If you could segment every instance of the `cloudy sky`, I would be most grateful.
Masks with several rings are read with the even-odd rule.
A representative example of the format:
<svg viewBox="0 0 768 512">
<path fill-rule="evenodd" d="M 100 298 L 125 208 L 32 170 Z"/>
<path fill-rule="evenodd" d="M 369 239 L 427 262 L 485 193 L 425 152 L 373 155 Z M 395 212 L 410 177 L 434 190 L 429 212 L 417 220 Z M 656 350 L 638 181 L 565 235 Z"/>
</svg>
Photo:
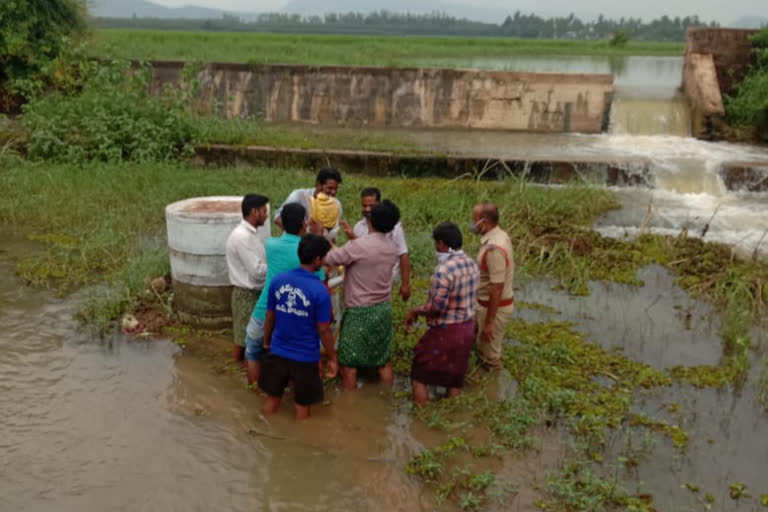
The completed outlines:
<svg viewBox="0 0 768 512">
<path fill-rule="evenodd" d="M 563 15 L 574 11 L 579 17 L 590 18 L 601 12 L 610 17 L 633 16 L 647 19 L 663 15 L 678 16 L 697 14 L 704 19 L 728 23 L 740 17 L 750 15 L 766 15 L 768 11 L 768 0 L 597 0 L 450 0 L 446 0 L 447 4 L 460 5 L 465 8 L 475 6 L 487 10 L 535 12 L 541 15 Z M 155 3 L 171 6 L 194 5 L 238 11 L 278 11 L 287 4 L 289 0 L 154 0 Z M 388 1 L 360 0 L 361 10 L 368 10 L 367 5 L 386 6 Z M 329 10 L 334 10 L 335 0 L 327 0 L 322 4 Z M 411 2 L 415 8 L 420 2 Z"/>
</svg>

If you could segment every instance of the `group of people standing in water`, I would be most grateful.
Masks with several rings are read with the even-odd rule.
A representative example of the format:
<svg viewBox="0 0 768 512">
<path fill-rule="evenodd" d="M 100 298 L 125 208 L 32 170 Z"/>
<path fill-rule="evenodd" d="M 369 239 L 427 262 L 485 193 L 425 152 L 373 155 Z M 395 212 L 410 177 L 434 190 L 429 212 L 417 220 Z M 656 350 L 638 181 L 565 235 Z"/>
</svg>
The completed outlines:
<svg viewBox="0 0 768 512">
<path fill-rule="evenodd" d="M 274 214 L 274 222 L 284 230 L 280 237 L 268 237 L 269 200 L 265 195 L 249 194 L 242 199 L 242 221 L 229 236 L 225 249 L 232 288 L 234 359 L 246 361 L 249 384 L 256 384 L 268 395 L 262 411 L 266 414 L 277 412 L 286 387 L 293 387 L 296 419 L 308 418 L 311 406 L 324 400 L 322 375 L 331 378 L 340 375 L 343 390 L 356 390 L 358 369 L 376 368 L 382 383 L 393 383 L 392 352 L 395 338 L 391 303 L 393 285 L 399 282 L 399 297 L 409 301 L 411 265 L 399 208 L 373 187 L 361 191 L 362 219 L 352 227 L 344 218 L 342 206 L 336 196 L 343 177 L 336 168 L 319 171 L 314 188 L 294 190 Z M 437 259 L 426 303 L 408 311 L 403 328 L 407 330 L 422 316 L 429 328 L 415 347 L 411 375 L 414 402 L 424 405 L 429 400 L 428 385 L 445 387 L 449 396 L 458 396 L 462 390 L 472 348 L 476 341 L 481 363 L 489 369 L 500 369 L 504 332 L 514 309 L 513 277 L 514 269 L 513 248 L 509 237 L 499 226 L 498 207 L 491 203 L 476 204 L 469 229 L 482 238 L 476 259 L 464 253 L 461 228 L 449 221 L 437 225 L 432 232 Z M 343 246 L 335 245 L 341 230 L 348 240 Z M 342 282 L 343 309 L 338 291 L 338 282 Z M 321 344 L 326 355 L 321 360 Z"/>
</svg>

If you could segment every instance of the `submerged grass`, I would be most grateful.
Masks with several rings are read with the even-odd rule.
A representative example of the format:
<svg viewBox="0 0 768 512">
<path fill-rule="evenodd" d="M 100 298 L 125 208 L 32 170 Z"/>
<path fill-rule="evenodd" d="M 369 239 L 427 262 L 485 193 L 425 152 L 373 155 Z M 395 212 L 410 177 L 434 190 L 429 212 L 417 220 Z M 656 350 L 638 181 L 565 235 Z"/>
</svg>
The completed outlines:
<svg viewBox="0 0 768 512">
<path fill-rule="evenodd" d="M 540 504 L 551 510 L 589 510 L 593 507 L 622 507 L 635 510 L 652 510 L 647 497 L 630 496 L 608 478 L 599 453 L 609 431 L 621 428 L 643 428 L 667 438 L 672 448 L 685 449 L 688 435 L 677 425 L 632 411 L 631 396 L 640 390 L 669 385 L 675 380 L 702 386 L 719 386 L 742 380 L 748 367 L 750 325 L 762 314 L 768 291 L 768 266 L 761 262 L 735 260 L 729 248 L 686 237 L 642 236 L 631 242 L 606 239 L 588 229 L 597 216 L 618 205 L 608 190 L 581 187 L 543 188 L 515 180 L 489 182 L 386 178 L 347 175 L 339 193 L 349 219 L 356 219 L 360 188 L 376 185 L 400 206 L 414 266 L 414 304 L 423 300 L 434 261 L 431 227 L 449 219 L 464 226 L 475 202 L 489 200 L 500 204 L 503 224 L 514 240 L 518 268 L 527 275 L 554 275 L 572 294 L 588 294 L 588 283 L 596 278 L 638 285 L 637 269 L 654 262 L 676 271 L 678 284 L 690 293 L 711 300 L 723 310 L 723 359 L 718 367 L 674 368 L 667 374 L 596 345 L 565 323 L 527 323 L 515 318 L 508 331 L 515 343 L 505 348 L 504 364 L 517 383 L 517 394 L 505 397 L 488 396 L 477 373 L 468 377 L 479 386 L 459 399 L 435 402 L 416 413 L 425 424 L 446 434 L 443 442 L 416 456 L 407 470 L 434 484 L 438 496 L 472 510 L 512 492 L 510 483 L 490 479 L 496 454 L 531 447 L 535 425 L 556 425 L 586 444 L 579 463 L 568 463 L 550 479 L 548 498 Z M 293 169 L 244 168 L 213 171 L 173 164 L 75 165 L 32 164 L 15 157 L 4 158 L 0 173 L 0 219 L 44 244 L 45 249 L 18 262 L 18 273 L 33 282 L 50 284 L 62 294 L 83 285 L 105 283 L 84 312 L 85 318 L 103 325 L 137 303 L 150 278 L 169 272 L 164 233 L 164 205 L 193 196 L 265 193 L 277 205 L 293 188 L 312 186 L 314 173 Z M 408 334 L 396 328 L 395 367 L 399 374 L 407 374 L 419 332 Z M 401 324 L 408 306 L 397 299 L 393 302 L 396 327 Z M 467 235 L 465 248 L 471 255 L 477 248 L 477 239 Z"/>
<path fill-rule="evenodd" d="M 624 46 L 613 46 L 607 41 L 589 41 L 495 38 L 435 37 L 423 36 L 360 36 L 200 32 L 112 29 L 96 31 L 91 49 L 92 55 L 134 59 L 176 59 L 180 60 L 264 63 L 286 63 L 318 65 L 385 66 L 411 66 L 416 62 L 426 64 L 434 60 L 435 65 L 448 59 L 527 56 L 656 56 L 681 56 L 684 48 L 682 43 L 668 43 L 633 41 Z"/>
</svg>

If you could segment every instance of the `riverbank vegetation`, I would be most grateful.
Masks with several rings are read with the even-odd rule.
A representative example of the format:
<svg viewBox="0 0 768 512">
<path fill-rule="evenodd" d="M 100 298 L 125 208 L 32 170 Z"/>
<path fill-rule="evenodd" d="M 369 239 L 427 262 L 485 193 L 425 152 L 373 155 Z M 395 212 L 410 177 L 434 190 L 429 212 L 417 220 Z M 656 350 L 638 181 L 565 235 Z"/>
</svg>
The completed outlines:
<svg viewBox="0 0 768 512">
<path fill-rule="evenodd" d="M 346 174 L 339 196 L 352 220 L 362 187 L 377 186 L 401 207 L 414 271 L 414 303 L 424 299 L 434 258 L 431 228 L 448 219 L 464 226 L 476 201 L 493 201 L 500 205 L 502 224 L 514 242 L 518 279 L 553 278 L 557 288 L 574 296 L 587 295 L 594 280 L 641 286 L 637 271 L 650 264 L 659 264 L 675 274 L 677 285 L 694 297 L 709 300 L 721 313 L 722 356 L 718 365 L 657 368 L 608 348 L 563 320 L 525 321 L 517 317 L 510 323 L 503 361 L 511 381 L 504 385 L 472 366 L 470 391 L 459 399 L 436 401 L 412 414 L 439 435 L 440 441 L 417 452 L 404 469 L 432 487 L 438 499 L 450 500 L 463 509 L 477 509 L 518 492 L 516 486 L 501 475 L 500 455 L 519 454 L 536 445 L 535 438 L 562 435 L 566 460 L 552 470 L 540 490 L 539 508 L 556 511 L 653 510 L 653 497 L 622 488 L 617 467 L 630 468 L 647 452 L 630 441 L 638 430 L 657 437 L 673 454 L 688 449 L 690 434 L 671 408 L 645 414 L 635 408 L 634 397 L 649 390 L 744 387 L 757 349 L 750 336 L 752 327 L 764 318 L 768 288 L 768 264 L 755 258 L 738 259 L 730 247 L 694 239 L 685 231 L 676 236 L 642 235 L 629 241 L 606 238 L 590 229 L 597 217 L 619 206 L 610 190 L 576 185 L 560 188 L 539 187 L 513 177 L 491 183 L 468 176 L 457 180 L 380 178 Z M 125 64 L 103 65 L 78 59 L 62 59 L 58 54 L 50 71 L 54 93 L 33 98 L 24 114 L 26 157 L 10 142 L 0 145 L 0 222 L 41 245 L 40 249 L 17 262 L 17 272 L 31 284 L 48 286 L 62 295 L 81 288 L 87 295 L 81 313 L 83 320 L 106 329 L 125 312 L 154 306 L 173 319 L 172 291 L 153 291 L 149 280 L 169 273 L 163 208 L 171 202 L 196 196 L 264 193 L 277 205 L 294 187 L 311 185 L 315 175 L 308 170 L 259 168 L 201 169 L 184 163 L 191 145 L 200 140 L 201 120 L 190 106 L 196 90 L 191 72 L 181 89 L 150 98 L 142 69 L 127 74 Z M 350 38 L 327 38 L 344 42 L 329 50 L 310 37 L 292 54 L 286 48 L 287 36 L 254 36 L 250 42 L 277 40 L 279 51 L 300 60 L 312 57 L 335 59 L 348 49 Z M 407 334 L 400 329 L 408 305 L 395 299 L 396 344 L 394 362 L 397 373 L 406 378 L 419 331 Z M 246 132 L 213 123 L 207 128 L 234 143 L 243 143 Z M 617 454 L 607 448 L 620 435 L 628 439 Z M 477 250 L 477 239 L 467 234 L 465 249 L 471 254 Z M 765 377 L 761 371 L 757 401 L 765 402 Z M 290 140 L 296 134 L 276 132 L 272 136 Z M 399 406 L 412 407 L 401 392 Z M 547 309 L 520 301 L 518 307 Z M 402 42 L 387 39 L 386 44 L 396 47 Z M 494 384 L 506 391 L 494 395 Z"/>
<path fill-rule="evenodd" d="M 199 32 L 132 30 L 95 30 L 93 45 L 90 50 L 93 56 L 131 59 L 239 62 L 258 64 L 275 63 L 315 65 L 384 66 L 409 66 L 418 65 L 451 66 L 445 62 L 450 59 L 497 58 L 524 56 L 623 56 L 642 55 L 681 56 L 683 51 L 683 43 L 666 43 L 630 41 L 625 46 L 612 46 L 609 40 L 596 41 L 490 38 L 352 36 L 337 36 Z"/>
<path fill-rule="evenodd" d="M 754 55 L 754 64 L 743 79 L 736 87 L 735 93 L 731 96 L 725 96 L 725 105 L 729 123 L 735 127 L 753 132 L 753 136 L 768 142 L 768 28 L 754 34 L 751 38 Z"/>
<path fill-rule="evenodd" d="M 33 0 L 17 0 L 0 8 L 0 112 L 12 112 L 17 110 L 25 99 L 39 95 L 53 80 L 55 64 L 61 51 L 71 44 L 72 39 L 83 36 L 86 29 L 86 21 L 83 3 L 75 0 L 52 0 L 45 2 Z"/>
<path fill-rule="evenodd" d="M 633 242 L 606 239 L 588 229 L 595 217 L 617 205 L 608 190 L 579 187 L 545 189 L 514 180 L 491 182 L 382 178 L 346 175 L 340 197 L 347 206 L 357 204 L 360 188 L 376 184 L 402 208 L 414 266 L 415 302 L 423 298 L 433 261 L 430 227 L 448 218 L 459 222 L 468 217 L 476 200 L 493 200 L 502 206 L 503 223 L 513 238 L 520 277 L 555 276 L 562 287 L 577 295 L 587 293 L 586 283 L 597 278 L 638 285 L 636 270 L 655 261 L 677 272 L 679 285 L 691 293 L 711 300 L 725 309 L 723 356 L 720 366 L 680 367 L 665 373 L 594 344 L 568 324 L 560 322 L 530 323 L 517 319 L 510 324 L 508 335 L 517 342 L 505 349 L 504 364 L 517 384 L 517 394 L 489 400 L 481 375 L 474 373 L 475 390 L 458 401 L 437 402 L 417 414 L 427 425 L 444 433 L 446 446 L 429 447 L 409 464 L 409 471 L 433 483 L 439 496 L 478 507 L 494 498 L 507 484 L 483 480 L 499 454 L 528 447 L 534 428 L 563 427 L 580 447 L 570 450 L 572 461 L 552 477 L 545 503 L 596 503 L 595 507 L 644 503 L 607 479 L 598 462 L 606 438 L 617 429 L 641 428 L 657 433 L 679 451 L 686 447 L 688 433 L 671 418 L 640 415 L 632 407 L 631 397 L 640 390 L 671 386 L 674 381 L 706 387 L 741 386 L 752 354 L 748 330 L 762 312 L 768 292 L 768 266 L 759 262 L 735 260 L 729 248 L 686 237 L 643 236 Z M 17 271 L 31 283 L 49 285 L 61 293 L 92 284 L 82 318 L 104 325 L 124 312 L 158 300 L 148 287 L 149 279 L 168 274 L 168 255 L 164 240 L 164 205 L 186 197 L 264 192 L 278 203 L 293 187 L 313 181 L 312 173 L 293 169 L 230 169 L 214 171 L 192 168 L 176 163 L 66 164 L 32 163 L 5 153 L 0 178 L 0 221 L 42 243 L 42 250 L 18 262 Z M 418 332 L 407 335 L 398 329 L 395 362 L 399 373 L 406 374 Z M 395 300 L 395 321 L 399 326 L 407 307 Z M 593 480 L 595 485 L 572 496 L 580 487 L 573 481 Z M 476 251 L 476 240 L 467 236 L 467 251 Z M 163 306 L 172 308 L 172 300 L 166 295 Z M 40 209 L 40 204 L 63 206 Z M 467 457 L 473 462 L 466 471 Z"/>
<path fill-rule="evenodd" d="M 483 22 L 453 17 L 441 12 L 427 14 L 401 13 L 385 11 L 374 11 L 366 14 L 359 12 L 327 12 L 323 16 L 282 13 L 264 13 L 245 19 L 235 14 L 206 19 L 196 19 L 144 17 L 139 12 L 130 18 L 97 18 L 97 25 L 102 28 L 116 28 L 232 32 L 323 34 L 348 34 L 374 36 L 389 35 L 393 36 L 416 35 L 424 36 L 511 37 L 534 39 L 607 40 L 620 31 L 634 39 L 648 41 L 683 41 L 688 27 L 717 26 L 715 22 L 707 23 L 694 16 L 672 18 L 665 16 L 645 22 L 639 18 L 611 19 L 601 15 L 591 20 L 583 20 L 572 14 L 547 18 L 518 11 L 495 23 Z"/>
</svg>

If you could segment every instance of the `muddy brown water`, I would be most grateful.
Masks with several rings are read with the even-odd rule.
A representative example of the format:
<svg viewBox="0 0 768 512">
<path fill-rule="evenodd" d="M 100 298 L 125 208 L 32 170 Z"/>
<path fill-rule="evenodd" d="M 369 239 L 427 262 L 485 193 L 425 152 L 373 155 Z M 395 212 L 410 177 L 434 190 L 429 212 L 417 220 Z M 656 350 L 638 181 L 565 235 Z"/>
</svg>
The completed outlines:
<svg viewBox="0 0 768 512">
<path fill-rule="evenodd" d="M 268 421 L 258 413 L 262 399 L 233 377 L 214 373 L 211 361 L 184 356 L 181 349 L 169 341 L 131 339 L 118 334 L 103 337 L 78 326 L 72 318 L 80 298 L 57 299 L 45 290 L 30 287 L 13 275 L 13 260 L 37 248 L 1 233 L 0 240 L 0 499 L 1 512 L 36 511 L 254 511 L 395 510 L 399 511 L 454 510 L 454 504 L 435 505 L 433 494 L 405 472 L 404 466 L 418 450 L 444 441 L 445 436 L 431 431 L 373 383 L 353 394 L 327 393 L 333 405 L 314 408 L 312 421 L 297 425 L 289 407 Z M 520 495 L 497 509 L 532 510 L 547 468 L 558 460 L 558 444 L 543 436 L 534 451 L 497 463 L 499 474 L 522 485 Z"/>
<path fill-rule="evenodd" d="M 330 390 L 331 406 L 317 407 L 312 421 L 296 425 L 288 409 L 267 421 L 257 412 L 262 399 L 229 376 L 216 375 L 209 360 L 183 356 L 182 350 L 168 341 L 130 339 L 117 334 L 101 338 L 71 320 L 80 298 L 57 299 L 45 290 L 30 287 L 13 275 L 13 260 L 37 247 L 4 235 L 0 246 L 0 511 L 311 510 L 452 510 L 453 504 L 436 507 L 432 493 L 404 472 L 404 466 L 415 452 L 445 439 L 417 421 L 389 395 L 370 383 L 351 396 Z M 631 410 L 679 425 L 691 435 L 688 449 L 676 450 L 668 439 L 639 428 L 611 434 L 604 470 L 617 475 L 629 492 L 653 495 L 658 511 L 701 511 L 706 492 L 718 499 L 711 510 L 742 512 L 758 510 L 760 494 L 768 493 L 768 414 L 755 400 L 761 368 L 757 361 L 768 345 L 765 329 L 753 329 L 754 362 L 749 378 L 742 389 L 702 390 L 680 385 L 636 395 Z M 642 288 L 609 283 L 591 283 L 589 297 L 573 297 L 555 289 L 555 281 L 519 281 L 518 299 L 552 307 L 555 313 L 520 307 L 518 314 L 528 321 L 562 320 L 572 322 L 592 340 L 662 370 L 678 365 L 717 364 L 722 353 L 719 316 L 708 304 L 692 299 L 674 285 L 674 276 L 659 266 L 641 270 Z M 568 441 L 543 432 L 534 451 L 504 459 L 495 467 L 502 478 L 521 483 L 521 495 L 497 510 L 529 510 Z M 728 497 L 729 483 L 746 483 L 751 496 L 735 502 Z M 636 459 L 635 467 L 611 469 L 618 456 Z M 698 494 L 682 488 L 687 483 L 701 487 Z M 513 387 L 501 378 L 500 393 Z M 670 404 L 679 405 L 679 412 L 669 412 Z"/>
</svg>

